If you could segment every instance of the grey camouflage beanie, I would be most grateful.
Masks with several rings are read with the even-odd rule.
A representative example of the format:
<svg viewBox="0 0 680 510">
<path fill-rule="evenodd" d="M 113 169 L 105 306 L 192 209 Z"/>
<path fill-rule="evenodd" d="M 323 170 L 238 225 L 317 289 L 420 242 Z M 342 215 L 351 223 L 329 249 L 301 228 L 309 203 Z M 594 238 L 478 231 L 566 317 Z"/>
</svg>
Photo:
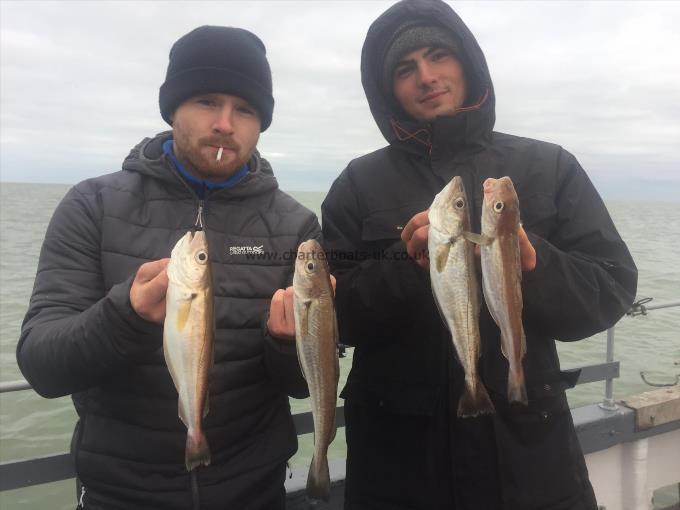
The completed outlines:
<svg viewBox="0 0 680 510">
<path fill-rule="evenodd" d="M 439 47 L 448 49 L 460 56 L 460 47 L 454 35 L 449 31 L 439 26 L 427 25 L 415 25 L 408 23 L 400 27 L 386 46 L 383 62 L 382 88 L 389 98 L 392 94 L 393 76 L 395 68 L 402 57 L 412 51 L 426 47 Z"/>
</svg>

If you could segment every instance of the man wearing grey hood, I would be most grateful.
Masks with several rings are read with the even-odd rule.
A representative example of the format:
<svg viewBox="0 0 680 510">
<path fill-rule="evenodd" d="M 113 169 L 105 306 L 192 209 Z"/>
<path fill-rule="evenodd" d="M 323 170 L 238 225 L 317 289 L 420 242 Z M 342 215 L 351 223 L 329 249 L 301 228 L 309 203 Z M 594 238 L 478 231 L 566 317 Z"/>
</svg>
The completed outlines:
<svg viewBox="0 0 680 510">
<path fill-rule="evenodd" d="M 554 341 L 575 341 L 611 327 L 631 305 L 636 292 L 637 270 L 600 197 L 576 159 L 559 146 L 493 131 L 495 96 L 485 58 L 472 33 L 447 4 L 438 0 L 404 0 L 387 9 L 370 27 L 362 51 L 362 81 L 373 116 L 389 146 L 353 160 L 336 180 L 322 206 L 323 232 L 331 268 L 337 279 L 336 303 L 341 341 L 355 346 L 352 369 L 344 390 L 347 446 L 346 509 L 595 510 L 597 506 L 565 395 L 575 378 L 561 371 Z M 468 419 L 456 416 L 457 405 L 464 386 L 464 376 L 432 296 L 425 250 L 428 233 L 427 210 L 436 194 L 456 175 L 461 177 L 467 192 L 473 231 L 479 233 L 484 180 L 510 175 L 519 197 L 523 227 L 519 232 L 522 255 L 523 320 L 528 348 L 524 361 L 528 406 L 507 403 L 508 364 L 501 352 L 499 331 L 484 304 L 478 318 L 483 347 L 478 369 L 497 412 Z"/>
</svg>

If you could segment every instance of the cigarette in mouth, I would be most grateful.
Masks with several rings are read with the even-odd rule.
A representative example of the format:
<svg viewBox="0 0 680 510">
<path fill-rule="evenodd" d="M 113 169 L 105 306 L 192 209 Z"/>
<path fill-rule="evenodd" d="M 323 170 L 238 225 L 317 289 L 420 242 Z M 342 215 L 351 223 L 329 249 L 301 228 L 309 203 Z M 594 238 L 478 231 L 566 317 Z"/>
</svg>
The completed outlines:
<svg viewBox="0 0 680 510">
<path fill-rule="evenodd" d="M 216 161 L 220 161 L 222 156 L 223 151 L 223 147 L 219 147 L 216 157 Z"/>
</svg>

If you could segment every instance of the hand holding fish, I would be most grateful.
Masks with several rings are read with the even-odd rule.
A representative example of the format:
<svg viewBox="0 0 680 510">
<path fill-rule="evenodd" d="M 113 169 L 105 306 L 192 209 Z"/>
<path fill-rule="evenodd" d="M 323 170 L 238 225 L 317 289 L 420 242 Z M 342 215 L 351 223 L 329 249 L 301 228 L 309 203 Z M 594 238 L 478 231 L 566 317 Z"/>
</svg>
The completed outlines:
<svg viewBox="0 0 680 510">
<path fill-rule="evenodd" d="M 295 343 L 295 334 L 294 303 L 293 298 L 294 294 L 292 285 L 285 289 L 278 289 L 274 294 L 270 304 L 269 317 L 267 323 L 267 328 L 272 337 L 284 342 Z M 330 275 L 331 285 L 335 294 L 336 281 L 335 277 Z"/>
<path fill-rule="evenodd" d="M 520 252 L 521 267 L 523 272 L 529 272 L 536 268 L 536 252 L 527 235 L 527 234 L 521 225 L 518 232 L 518 237 Z"/>
<path fill-rule="evenodd" d="M 401 234 L 401 238 L 406 245 L 406 249 L 409 256 L 421 267 L 426 270 L 429 270 L 429 258 L 427 250 L 428 246 L 429 221 L 428 214 L 428 209 L 413 216 L 404 227 Z"/>
<path fill-rule="evenodd" d="M 535 269 L 536 265 L 536 252 L 527 235 L 527 234 L 521 225 L 518 231 L 518 237 L 520 252 L 521 268 L 523 272 L 529 272 Z M 475 254 L 478 270 L 480 269 L 481 251 L 480 245 L 475 245 Z"/>
<path fill-rule="evenodd" d="M 291 286 L 285 289 L 278 289 L 274 294 L 271 300 L 267 328 L 272 337 L 283 342 L 291 343 L 295 342 L 295 322 L 293 308 L 293 287 Z"/>
<path fill-rule="evenodd" d="M 137 314 L 144 319 L 152 323 L 162 324 L 164 320 L 166 312 L 166 306 L 165 299 L 168 286 L 168 278 L 166 269 L 170 259 L 165 258 L 159 260 L 146 263 L 140 266 L 136 274 L 130 290 L 130 302 L 132 307 Z"/>
</svg>

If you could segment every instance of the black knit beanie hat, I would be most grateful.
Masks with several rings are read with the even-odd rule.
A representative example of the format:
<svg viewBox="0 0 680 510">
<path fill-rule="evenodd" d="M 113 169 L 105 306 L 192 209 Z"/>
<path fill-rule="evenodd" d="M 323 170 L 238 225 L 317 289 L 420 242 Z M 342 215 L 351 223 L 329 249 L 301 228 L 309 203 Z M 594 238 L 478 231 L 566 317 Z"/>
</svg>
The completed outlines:
<svg viewBox="0 0 680 510">
<path fill-rule="evenodd" d="M 401 58 L 412 51 L 426 47 L 439 47 L 448 49 L 458 56 L 460 52 L 460 47 L 454 35 L 449 31 L 439 26 L 416 24 L 412 22 L 407 22 L 396 30 L 392 38 L 387 44 L 384 51 L 382 82 L 383 90 L 387 97 L 391 97 L 392 93 L 394 71 Z"/>
<path fill-rule="evenodd" d="M 180 104 L 192 96 L 208 93 L 223 93 L 238 96 L 248 101 L 259 112 L 261 123 L 261 131 L 265 131 L 271 123 L 274 104 L 271 73 L 267 59 L 265 46 L 257 36 L 247 30 L 231 27 L 203 26 L 197 28 L 178 39 L 171 48 L 165 82 L 160 86 L 159 103 L 162 117 L 170 125 L 173 113 Z"/>
</svg>

